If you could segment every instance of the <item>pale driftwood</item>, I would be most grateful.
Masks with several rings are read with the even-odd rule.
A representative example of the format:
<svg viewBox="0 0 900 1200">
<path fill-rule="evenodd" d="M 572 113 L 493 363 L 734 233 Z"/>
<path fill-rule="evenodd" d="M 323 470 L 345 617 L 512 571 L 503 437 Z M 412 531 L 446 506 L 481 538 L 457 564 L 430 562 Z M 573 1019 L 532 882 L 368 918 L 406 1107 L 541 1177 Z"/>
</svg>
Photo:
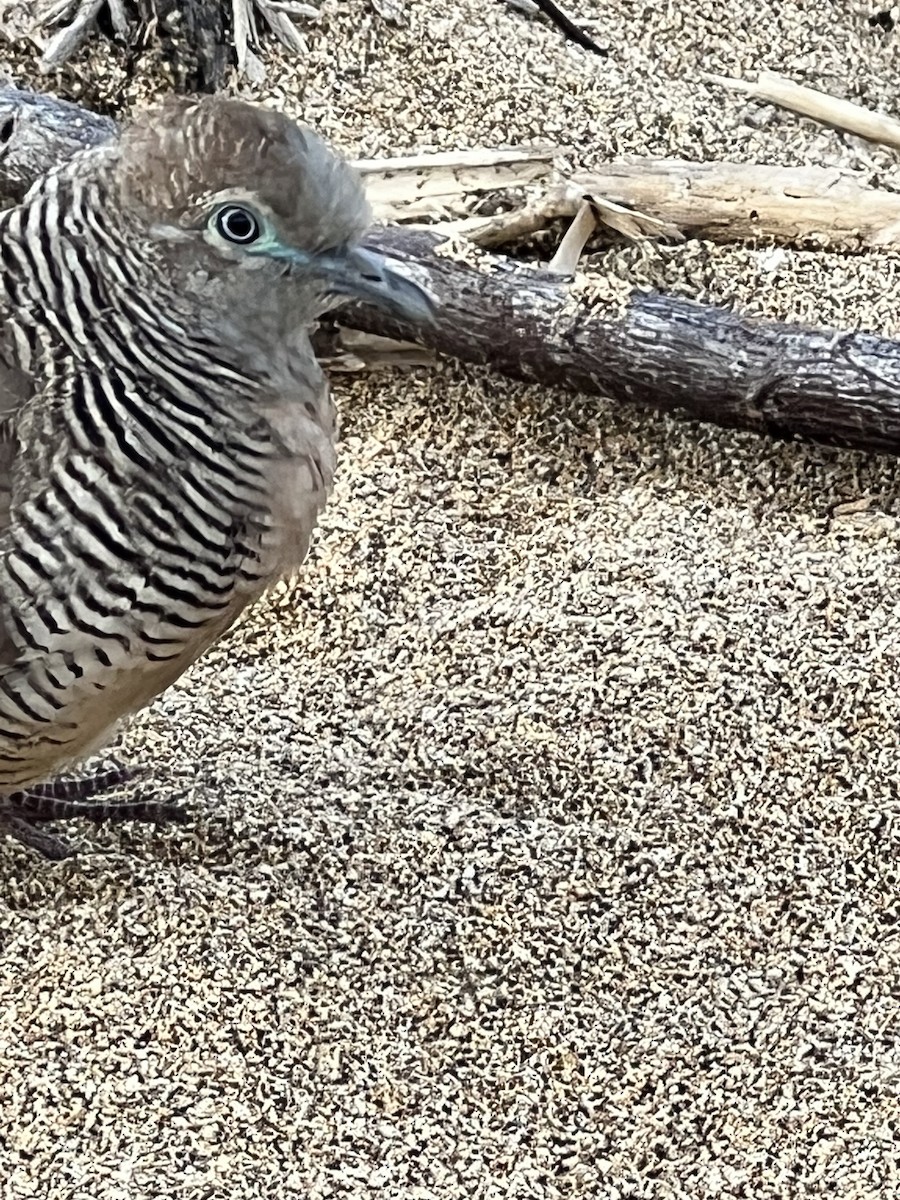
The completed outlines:
<svg viewBox="0 0 900 1200">
<path fill-rule="evenodd" d="M 386 222 L 427 222 L 451 237 L 462 236 L 482 247 L 502 245 L 532 234 L 558 217 L 578 216 L 583 201 L 569 183 L 560 183 L 561 175 L 554 162 L 561 150 L 553 146 L 519 147 L 355 160 L 353 165 L 363 174 L 376 218 Z M 663 237 L 676 240 L 682 236 L 675 225 L 615 202 L 595 192 L 589 201 L 596 221 L 633 240 Z M 488 216 L 469 216 L 473 198 L 487 192 L 498 193 L 503 201 L 524 188 L 530 197 L 521 207 L 510 207 Z"/>
<path fill-rule="evenodd" d="M 468 212 L 471 202 L 467 198 L 478 194 L 518 188 L 538 182 L 549 183 L 553 177 L 554 159 L 559 150 L 553 146 L 490 149 L 384 158 L 355 160 L 354 165 L 365 178 L 368 195 L 377 219 L 395 221 Z"/>
<path fill-rule="evenodd" d="M 575 275 L 579 261 L 590 238 L 596 229 L 597 219 L 590 201 L 584 200 L 574 218 L 555 253 L 546 268 L 549 273 L 571 277 Z"/>
<path fill-rule="evenodd" d="M 856 135 L 870 141 L 900 148 L 900 122 L 886 115 L 797 83 L 773 72 L 759 71 L 756 82 L 708 73 L 701 73 L 701 79 L 749 96 L 764 103 L 770 103 L 833 128 Z"/>
<path fill-rule="evenodd" d="M 722 242 L 756 239 L 837 249 L 900 245 L 900 195 L 867 186 L 861 174 L 834 168 L 797 168 L 723 162 L 701 163 L 670 159 L 625 158 L 590 171 L 563 175 L 553 168 L 553 147 L 469 152 L 469 160 L 463 155 L 422 155 L 407 159 L 361 160 L 356 164 L 367 177 L 378 219 L 394 222 L 460 213 L 439 225 L 448 236 L 463 236 L 485 248 L 501 246 L 545 228 L 555 219 L 575 216 L 587 195 L 600 222 L 631 239 L 692 236 Z M 523 206 L 485 216 L 469 216 L 470 196 L 497 189 L 527 187 L 531 193 Z"/>
<path fill-rule="evenodd" d="M 684 240 L 682 232 L 673 222 L 618 202 L 605 195 L 599 194 L 596 189 L 581 188 L 571 179 L 556 191 L 562 202 L 557 205 L 567 214 L 570 207 L 576 206 L 576 217 L 586 199 L 599 223 L 633 241 L 652 239 Z"/>
<path fill-rule="evenodd" d="M 678 411 L 716 424 L 870 450 L 900 453 L 900 343 L 862 333 L 845 333 L 746 320 L 729 311 L 659 295 L 636 294 L 621 304 L 582 301 L 555 276 L 470 247 L 464 262 L 448 254 L 444 237 L 431 231 L 401 226 L 375 230 L 370 239 L 405 270 L 426 282 L 438 302 L 437 318 L 430 328 L 413 330 L 389 319 L 379 310 L 356 306 L 341 310 L 341 322 L 367 333 L 424 344 L 428 348 L 517 377 L 666 411 Z M 72 153 L 76 145 L 109 137 L 110 124 L 45 98 L 41 103 L 9 88 L 0 89 L 0 128 L 7 132 L 0 156 L 0 190 L 16 190 Z"/>
<path fill-rule="evenodd" d="M 574 213 L 583 197 L 597 195 L 677 227 L 683 234 L 721 242 L 760 239 L 841 249 L 900 244 L 900 195 L 867 187 L 862 175 L 834 168 L 794 168 L 720 162 L 703 163 L 634 157 L 610 163 L 591 173 L 574 173 L 552 198 L 557 213 Z"/>
<path fill-rule="evenodd" d="M 569 205 L 550 197 L 542 196 L 530 201 L 526 205 L 487 216 L 475 216 L 437 222 L 430 222 L 419 227 L 442 233 L 447 239 L 463 239 L 483 248 L 495 248 L 525 239 L 545 228 L 556 218 L 569 216 Z"/>
</svg>

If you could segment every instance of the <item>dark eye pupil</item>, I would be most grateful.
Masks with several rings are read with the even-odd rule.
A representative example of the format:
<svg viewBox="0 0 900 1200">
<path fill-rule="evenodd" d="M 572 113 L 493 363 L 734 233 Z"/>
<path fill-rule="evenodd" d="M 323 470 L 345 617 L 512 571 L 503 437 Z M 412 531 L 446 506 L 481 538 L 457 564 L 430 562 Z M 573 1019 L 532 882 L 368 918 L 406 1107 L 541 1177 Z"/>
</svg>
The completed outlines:
<svg viewBox="0 0 900 1200">
<path fill-rule="evenodd" d="M 222 237 L 234 243 L 245 244 L 254 241 L 259 235 L 259 225 L 252 213 L 238 206 L 230 206 L 222 209 L 218 214 L 216 222 L 218 231 Z"/>
</svg>

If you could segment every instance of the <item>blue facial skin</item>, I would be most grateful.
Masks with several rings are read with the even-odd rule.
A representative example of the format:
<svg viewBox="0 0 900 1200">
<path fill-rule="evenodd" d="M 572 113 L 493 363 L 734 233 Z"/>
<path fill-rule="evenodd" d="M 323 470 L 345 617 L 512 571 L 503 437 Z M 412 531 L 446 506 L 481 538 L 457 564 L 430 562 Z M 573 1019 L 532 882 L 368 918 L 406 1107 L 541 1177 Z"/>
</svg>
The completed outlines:
<svg viewBox="0 0 900 1200">
<path fill-rule="evenodd" d="M 208 226 L 220 237 L 251 255 L 281 260 L 290 268 L 295 268 L 322 279 L 331 293 L 370 303 L 405 321 L 415 324 L 429 323 L 434 320 L 435 308 L 433 299 L 422 287 L 390 267 L 381 254 L 361 246 L 339 250 L 308 252 L 283 244 L 269 225 L 256 211 L 245 205 L 228 204 L 219 207 L 210 215 Z M 231 227 L 224 219 L 227 213 L 231 220 Z M 234 225 L 234 217 L 239 217 L 239 225 Z"/>
</svg>

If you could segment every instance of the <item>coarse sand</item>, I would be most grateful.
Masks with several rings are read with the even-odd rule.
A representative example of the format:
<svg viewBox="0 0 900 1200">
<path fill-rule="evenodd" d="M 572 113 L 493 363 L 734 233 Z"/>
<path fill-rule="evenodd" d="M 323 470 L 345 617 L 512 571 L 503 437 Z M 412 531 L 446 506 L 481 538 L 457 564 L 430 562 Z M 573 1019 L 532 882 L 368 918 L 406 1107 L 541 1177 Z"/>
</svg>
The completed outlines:
<svg viewBox="0 0 900 1200">
<path fill-rule="evenodd" d="M 308 564 L 127 730 L 115 753 L 152 770 L 162 795 L 184 794 L 198 816 L 187 829 L 72 829 L 82 853 L 57 866 L 0 843 L 0 1197 L 95 1200 L 387 1197 L 399 1200 L 513 1200 L 573 1197 L 893 1197 L 900 1172 L 900 798 L 900 512 L 895 461 L 723 432 L 445 364 L 334 382 L 343 423 L 339 482 Z M 589 55 L 497 0 L 409 0 L 397 25 L 364 2 L 324 3 L 304 62 L 266 46 L 269 81 L 253 93 L 310 120 L 352 155 L 553 140 L 586 167 L 621 153 L 854 167 L 881 187 L 900 188 L 897 155 L 699 82 L 700 70 L 737 75 L 763 67 L 896 114 L 900 35 L 883 30 L 873 1 L 578 0 L 610 59 Z M 586 269 L 780 318 L 900 334 L 897 257 L 687 245 L 654 251 L 612 247 L 592 255 Z M 38 81 L 31 47 L 5 51 L 16 76 L 123 112 L 164 85 L 152 64 L 126 84 L 112 51 L 96 45 L 59 79 Z"/>
</svg>

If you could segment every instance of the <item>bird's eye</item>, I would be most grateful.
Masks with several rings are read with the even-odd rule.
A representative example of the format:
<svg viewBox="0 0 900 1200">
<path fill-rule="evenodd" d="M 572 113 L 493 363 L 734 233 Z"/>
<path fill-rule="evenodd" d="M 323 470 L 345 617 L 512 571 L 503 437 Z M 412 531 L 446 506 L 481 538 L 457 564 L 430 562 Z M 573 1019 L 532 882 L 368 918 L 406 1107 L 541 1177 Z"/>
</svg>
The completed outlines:
<svg viewBox="0 0 900 1200">
<path fill-rule="evenodd" d="M 256 241 L 260 235 L 260 227 L 259 222 L 254 214 L 246 208 L 236 205 L 227 205 L 218 210 L 214 219 L 215 228 L 221 237 L 230 242 L 241 245 L 245 245 Z"/>
</svg>

